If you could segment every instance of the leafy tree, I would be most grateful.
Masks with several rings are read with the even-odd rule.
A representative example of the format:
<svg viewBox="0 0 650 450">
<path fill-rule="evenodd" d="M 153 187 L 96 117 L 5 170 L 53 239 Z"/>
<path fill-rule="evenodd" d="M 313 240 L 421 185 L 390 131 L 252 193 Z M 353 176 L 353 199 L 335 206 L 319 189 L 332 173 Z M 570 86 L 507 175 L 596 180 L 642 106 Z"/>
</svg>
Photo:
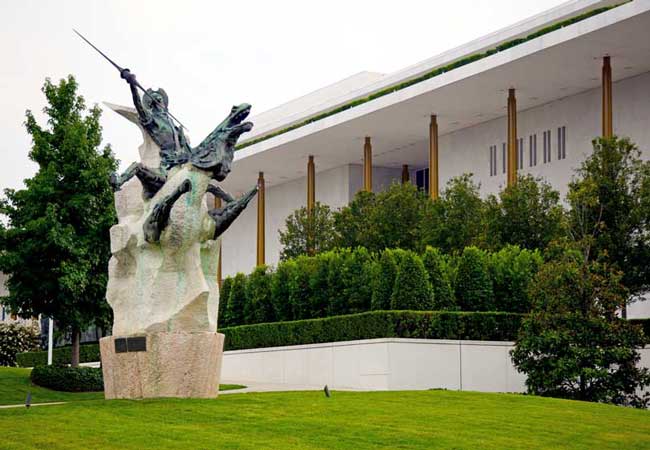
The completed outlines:
<svg viewBox="0 0 650 450">
<path fill-rule="evenodd" d="M 375 194 L 370 192 L 360 191 L 355 196 L 353 200 L 334 214 L 335 229 L 337 238 L 336 239 L 335 246 L 339 248 L 354 248 L 358 246 L 362 246 L 367 248 L 370 241 L 368 232 L 371 227 L 371 212 L 375 205 Z"/>
<path fill-rule="evenodd" d="M 515 185 L 507 187 L 501 191 L 498 198 L 493 195 L 489 196 L 486 202 L 485 221 L 485 240 L 488 246 L 493 249 L 499 249 L 509 244 L 533 250 L 546 248 L 551 241 L 566 235 L 564 211 L 560 203 L 559 193 L 546 182 L 528 175 L 521 175 Z"/>
<path fill-rule="evenodd" d="M 289 302 L 290 302 L 293 320 L 308 319 L 310 318 L 312 295 L 313 294 L 310 286 L 310 282 L 312 275 L 315 271 L 316 267 L 315 261 L 313 257 L 303 256 L 298 256 L 294 261 L 297 268 L 293 272 L 290 282 Z"/>
<path fill-rule="evenodd" d="M 219 295 L 218 322 L 219 326 L 225 327 L 229 326 L 227 319 L 227 313 L 226 315 L 227 306 L 233 281 L 232 277 L 227 277 L 223 280 Z"/>
<path fill-rule="evenodd" d="M 292 213 L 285 221 L 285 229 L 279 232 L 282 249 L 280 256 L 282 261 L 302 255 L 313 255 L 333 248 L 335 237 L 334 218 L 329 206 L 316 202 L 310 215 L 306 207 L 299 208 Z"/>
<path fill-rule="evenodd" d="M 291 283 L 297 266 L 293 260 L 280 262 L 272 279 L 271 284 L 271 299 L 276 318 L 280 321 L 287 321 L 292 320 L 292 312 L 290 300 L 291 288 Z"/>
<path fill-rule="evenodd" d="M 246 285 L 246 301 L 244 309 L 244 318 L 246 324 L 252 324 L 266 322 L 271 322 L 275 320 L 275 314 L 271 298 L 271 280 L 273 275 L 268 266 L 257 266 L 248 277 Z"/>
<path fill-rule="evenodd" d="M 420 257 L 412 252 L 405 252 L 398 265 L 396 278 L 391 300 L 391 309 L 396 310 L 429 310 L 433 309 L 433 294 L 428 279 L 428 275 Z"/>
<path fill-rule="evenodd" d="M 334 250 L 329 258 L 327 279 L 329 303 L 328 308 L 328 316 L 344 314 L 347 308 L 347 300 L 344 291 L 344 285 L 341 278 L 341 274 L 343 270 L 344 262 L 346 255 L 351 251 L 347 248 Z"/>
<path fill-rule="evenodd" d="M 479 244 L 481 240 L 483 227 L 483 212 L 484 208 L 483 201 L 479 195 L 479 186 L 473 182 L 471 173 L 452 178 L 448 183 L 439 200 L 428 203 L 423 216 L 421 247 L 425 249 L 427 245 L 439 248 L 445 253 L 449 254 L 462 252 L 465 247 Z"/>
<path fill-rule="evenodd" d="M 309 281 L 310 290 L 312 294 L 309 309 L 309 317 L 314 318 L 326 317 L 329 309 L 330 298 L 329 295 L 330 290 L 329 283 L 329 277 L 330 261 L 337 255 L 333 250 L 316 255 L 314 258 L 315 266 Z"/>
<path fill-rule="evenodd" d="M 623 273 L 622 283 L 630 290 L 632 295 L 637 295 L 647 290 L 650 273 L 650 266 L 646 263 L 650 257 L 650 163 L 641 161 L 639 149 L 626 138 L 598 138 L 593 141 L 593 151 L 577 171 L 577 177 L 569 186 L 568 202 L 571 206 L 570 219 L 572 238 L 577 241 L 593 236 L 591 251 L 595 260 L 608 263 Z"/>
<path fill-rule="evenodd" d="M 434 302 L 433 309 L 438 310 L 451 310 L 456 309 L 455 301 L 451 285 L 449 278 L 447 264 L 444 256 L 438 249 L 428 246 L 423 256 L 423 263 L 428 275 L 428 278 L 432 288 Z"/>
<path fill-rule="evenodd" d="M 533 304 L 532 312 L 525 318 L 516 345 L 511 354 L 516 367 L 527 375 L 528 392 L 540 395 L 642 407 L 648 406 L 649 395 L 638 394 L 646 386 L 650 385 L 650 372 L 637 366 L 640 358 L 638 351 L 648 342 L 640 327 L 618 317 L 617 312 L 626 302 L 628 292 L 621 283 L 622 274 L 605 264 L 589 261 L 589 250 L 585 251 L 583 246 L 582 252 L 566 252 L 562 258 L 548 262 L 542 266 L 530 290 Z"/>
<path fill-rule="evenodd" d="M 511 312 L 527 313 L 531 308 L 528 292 L 529 287 L 543 261 L 542 255 L 538 250 L 532 251 L 525 249 L 521 249 L 517 246 L 508 245 L 497 252 L 491 254 L 489 264 L 495 301 L 495 310 Z"/>
<path fill-rule="evenodd" d="M 245 274 L 241 273 L 237 273 L 233 279 L 229 297 L 226 309 L 226 317 L 228 326 L 236 326 L 246 324 L 245 320 L 244 309 L 247 301 L 246 294 L 246 290 L 247 278 Z"/>
<path fill-rule="evenodd" d="M 375 262 L 372 267 L 372 287 L 371 310 L 389 310 L 391 305 L 391 298 L 397 273 L 397 264 L 393 252 L 387 248 L 382 253 L 378 261 Z"/>
<path fill-rule="evenodd" d="M 487 257 L 485 252 L 475 247 L 466 247 L 459 259 L 456 278 L 455 290 L 456 298 L 461 309 L 465 311 L 490 311 L 494 310 L 494 296 L 492 282 L 489 275 Z"/>
<path fill-rule="evenodd" d="M 4 301 L 14 312 L 23 317 L 30 317 L 42 314 L 55 320 L 58 326 L 69 331 L 72 337 L 72 366 L 78 366 L 80 331 L 92 324 L 106 328 L 111 319 L 111 311 L 105 299 L 108 264 L 110 256 L 109 230 L 116 220 L 109 178 L 117 166 L 109 145 L 100 148 L 102 139 L 99 107 L 95 106 L 87 110 L 83 97 L 77 94 L 78 86 L 73 76 L 69 76 L 56 84 L 47 79 L 42 90 L 48 100 L 43 112 L 48 116 L 47 127 L 40 126 L 31 111 L 26 112 L 26 128 L 32 139 L 32 147 L 28 157 L 38 165 L 37 173 L 25 182 L 25 188 L 19 190 L 5 189 L 5 198 L 0 203 L 0 212 L 8 218 L 8 226 L 0 228 L 0 270 L 8 275 L 7 286 L 10 294 Z"/>
<path fill-rule="evenodd" d="M 352 251 L 343 253 L 343 262 L 340 275 L 341 281 L 343 288 L 343 295 L 346 300 L 346 304 L 342 313 L 349 314 L 364 312 L 370 310 L 370 304 L 372 295 L 371 284 L 371 269 L 372 261 L 371 256 L 367 249 L 359 247 Z"/>
</svg>

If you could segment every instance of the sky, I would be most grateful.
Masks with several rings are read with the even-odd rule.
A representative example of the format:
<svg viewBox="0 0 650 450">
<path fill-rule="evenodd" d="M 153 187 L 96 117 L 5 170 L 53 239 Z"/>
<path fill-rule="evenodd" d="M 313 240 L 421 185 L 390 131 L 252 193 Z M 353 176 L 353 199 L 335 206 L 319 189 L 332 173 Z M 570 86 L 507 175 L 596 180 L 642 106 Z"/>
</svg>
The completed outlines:
<svg viewBox="0 0 650 450">
<path fill-rule="evenodd" d="M 233 104 L 252 103 L 253 115 L 362 71 L 391 73 L 560 4 L 565 0 L 473 0 L 435 1 L 329 0 L 322 2 L 277 0 L 271 1 L 120 0 L 106 1 L 84 0 L 31 1 L 2 0 L 0 9 L 0 188 L 22 189 L 24 179 L 33 176 L 38 167 L 27 157 L 32 142 L 24 127 L 25 110 L 32 110 L 42 125 L 47 120 L 41 112 L 46 103 L 41 88 L 46 77 L 56 81 L 73 73 L 88 106 L 104 102 L 131 105 L 129 89 L 116 70 L 72 32 L 74 27 L 122 66 L 130 68 L 144 87 L 164 87 L 170 98 L 169 110 L 188 128 L 192 142 L 198 143 L 225 117 Z M 138 158 L 137 148 L 142 140 L 139 130 L 106 107 L 102 119 L 104 144 L 110 143 L 123 168 Z"/>
</svg>

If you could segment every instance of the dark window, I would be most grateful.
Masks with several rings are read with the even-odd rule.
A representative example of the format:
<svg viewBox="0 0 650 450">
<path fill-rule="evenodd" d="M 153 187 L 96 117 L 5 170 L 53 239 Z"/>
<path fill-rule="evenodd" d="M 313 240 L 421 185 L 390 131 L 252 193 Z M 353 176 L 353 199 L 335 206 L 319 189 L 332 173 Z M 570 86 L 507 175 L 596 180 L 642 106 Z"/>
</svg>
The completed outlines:
<svg viewBox="0 0 650 450">
<path fill-rule="evenodd" d="M 537 162 L 537 143 L 536 134 L 534 134 L 529 136 L 529 166 L 531 167 L 536 166 Z"/>
<path fill-rule="evenodd" d="M 551 132 L 552 131 L 548 130 L 543 132 L 543 147 L 544 159 L 544 163 L 550 163 L 551 161 Z"/>
<path fill-rule="evenodd" d="M 421 169 L 416 171 L 416 186 L 421 190 L 428 194 L 429 190 L 429 168 L 424 168 L 426 169 Z"/>
<path fill-rule="evenodd" d="M 502 143 L 502 171 L 505 175 L 507 168 L 507 158 L 506 153 L 507 155 L 506 143 L 504 143 L 506 142 Z"/>
<path fill-rule="evenodd" d="M 524 153 L 524 149 L 523 138 L 519 138 L 517 141 L 517 151 L 518 149 L 517 156 L 517 163 L 518 169 L 523 169 Z"/>
<path fill-rule="evenodd" d="M 558 160 L 565 159 L 566 157 L 566 128 L 567 127 L 563 126 L 558 128 L 558 143 L 557 147 L 558 156 Z"/>
</svg>

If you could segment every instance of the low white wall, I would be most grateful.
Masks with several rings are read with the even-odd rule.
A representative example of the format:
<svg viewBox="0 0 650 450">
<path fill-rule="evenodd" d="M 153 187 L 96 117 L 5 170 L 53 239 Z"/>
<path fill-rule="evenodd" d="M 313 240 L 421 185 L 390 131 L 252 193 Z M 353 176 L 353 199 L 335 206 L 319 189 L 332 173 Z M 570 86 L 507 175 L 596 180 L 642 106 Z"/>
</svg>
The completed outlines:
<svg viewBox="0 0 650 450">
<path fill-rule="evenodd" d="M 411 339 L 387 338 L 355 341 L 232 351 L 225 352 L 222 370 L 222 379 L 227 382 L 280 384 L 321 387 L 325 385 L 335 389 L 387 390 L 422 390 L 434 388 L 488 392 L 525 392 L 525 376 L 516 370 L 508 354 L 515 344 L 510 342 Z M 650 345 L 641 351 L 641 366 L 650 367 Z"/>
</svg>

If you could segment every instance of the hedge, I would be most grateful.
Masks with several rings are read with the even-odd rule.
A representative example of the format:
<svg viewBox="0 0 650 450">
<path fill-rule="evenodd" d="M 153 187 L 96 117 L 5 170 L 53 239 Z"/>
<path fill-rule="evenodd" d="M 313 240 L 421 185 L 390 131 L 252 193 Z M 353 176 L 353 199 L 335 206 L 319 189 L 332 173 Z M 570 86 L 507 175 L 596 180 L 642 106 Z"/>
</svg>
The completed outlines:
<svg viewBox="0 0 650 450">
<path fill-rule="evenodd" d="M 39 386 L 59 391 L 76 392 L 95 392 L 104 390 L 102 370 L 98 368 L 84 367 L 64 367 L 51 365 L 53 366 L 39 366 L 34 368 L 31 372 L 30 378 L 33 383 Z"/>
<path fill-rule="evenodd" d="M 17 353 L 16 357 L 16 362 L 19 367 L 30 367 L 43 366 L 47 365 L 47 351 L 36 351 L 32 352 Z M 95 343 L 89 343 L 80 345 L 80 363 L 91 362 L 95 362 L 100 360 L 99 344 Z M 66 346 L 53 349 L 53 365 L 61 366 L 70 364 L 71 360 L 71 346 Z"/>
<path fill-rule="evenodd" d="M 353 100 L 332 109 L 307 118 L 299 122 L 242 143 L 235 147 L 239 150 L 293 130 L 300 128 L 309 124 L 323 119 L 400 90 L 466 65 L 534 39 L 564 27 L 568 26 L 613 9 L 621 4 L 595 9 L 569 19 L 561 21 L 539 30 L 523 38 L 519 38 L 508 41 L 486 51 L 465 57 L 444 66 L 435 68 L 419 76 L 382 89 L 365 97 Z"/>
</svg>

